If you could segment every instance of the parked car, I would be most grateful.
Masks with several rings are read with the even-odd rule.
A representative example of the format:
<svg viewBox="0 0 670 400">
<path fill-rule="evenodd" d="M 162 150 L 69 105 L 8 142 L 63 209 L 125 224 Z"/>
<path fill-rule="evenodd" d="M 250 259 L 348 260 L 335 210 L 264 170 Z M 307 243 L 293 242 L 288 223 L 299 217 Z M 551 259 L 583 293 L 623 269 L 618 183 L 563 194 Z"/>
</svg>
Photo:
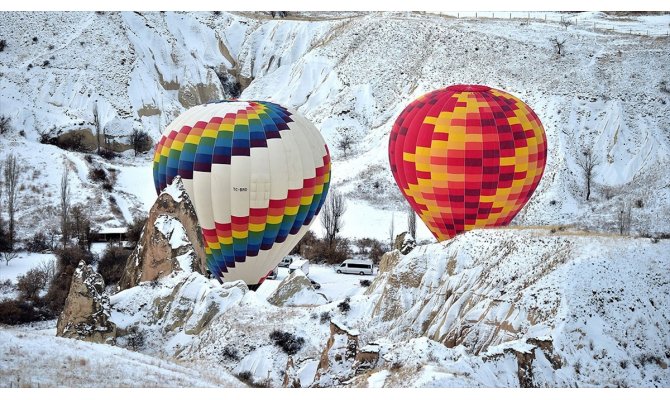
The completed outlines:
<svg viewBox="0 0 670 400">
<path fill-rule="evenodd" d="M 282 259 L 278 265 L 278 267 L 289 267 L 289 265 L 293 262 L 293 258 L 289 256 L 287 256 Z"/>
<path fill-rule="evenodd" d="M 276 265 L 275 268 L 270 271 L 266 277 L 266 279 L 271 279 L 273 280 L 277 278 L 278 274 L 278 268 Z"/>
<path fill-rule="evenodd" d="M 373 275 L 373 263 L 368 260 L 346 259 L 341 265 L 335 267 L 336 273 L 344 273 L 364 275 Z"/>
<path fill-rule="evenodd" d="M 302 270 L 302 271 L 306 276 L 309 275 L 309 269 L 310 265 L 309 260 L 303 259 L 298 259 L 294 261 L 289 265 L 289 273 L 291 273 L 296 270 Z"/>
</svg>

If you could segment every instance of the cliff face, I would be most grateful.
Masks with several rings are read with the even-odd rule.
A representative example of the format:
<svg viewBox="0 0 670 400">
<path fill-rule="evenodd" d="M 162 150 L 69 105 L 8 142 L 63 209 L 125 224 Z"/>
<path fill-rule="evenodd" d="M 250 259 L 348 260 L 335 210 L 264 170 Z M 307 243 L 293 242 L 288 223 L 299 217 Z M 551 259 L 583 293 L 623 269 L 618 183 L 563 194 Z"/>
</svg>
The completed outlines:
<svg viewBox="0 0 670 400">
<path fill-rule="evenodd" d="M 529 386 L 560 386 L 565 384 L 609 386 L 644 385 L 647 378 L 653 386 L 669 377 L 666 362 L 670 319 L 665 311 L 670 304 L 667 254 L 670 249 L 670 243 L 666 240 L 595 235 L 578 231 L 501 229 L 473 231 L 444 243 L 418 247 L 400 259 L 395 252 L 387 254 L 379 274 L 368 292 L 368 307 L 364 315 L 371 320 L 368 336 L 400 343 L 421 336 L 441 344 L 448 349 L 463 349 L 485 363 L 497 363 L 508 357 L 519 364 L 518 384 Z M 622 366 L 636 366 L 634 373 Z M 658 358 L 652 354 L 664 354 Z"/>
</svg>

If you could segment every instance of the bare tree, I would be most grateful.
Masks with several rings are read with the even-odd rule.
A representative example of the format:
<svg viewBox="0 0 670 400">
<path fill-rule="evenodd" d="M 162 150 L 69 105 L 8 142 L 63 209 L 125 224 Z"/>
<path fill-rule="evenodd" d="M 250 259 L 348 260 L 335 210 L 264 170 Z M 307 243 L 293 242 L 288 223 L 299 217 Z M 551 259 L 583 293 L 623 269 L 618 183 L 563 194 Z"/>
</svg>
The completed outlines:
<svg viewBox="0 0 670 400">
<path fill-rule="evenodd" d="M 344 213 L 346 210 L 346 203 L 343 195 L 335 190 L 331 190 L 326 201 L 322 207 L 320 216 L 322 224 L 325 230 L 325 236 L 329 247 L 331 250 L 336 236 L 342 228 L 343 224 L 342 218 Z"/>
<path fill-rule="evenodd" d="M 6 266 L 8 266 L 8 263 L 19 256 L 18 252 L 14 250 L 8 248 L 0 252 L 2 255 L 6 263 Z"/>
<path fill-rule="evenodd" d="M 631 206 L 629 205 L 622 204 L 621 208 L 619 211 L 618 219 L 618 223 L 619 231 L 620 235 L 628 234 L 630 233 L 631 217 Z"/>
<path fill-rule="evenodd" d="M 97 147 L 96 152 L 100 153 L 100 139 L 102 132 L 102 128 L 99 115 L 99 111 L 97 99 L 94 104 L 93 115 L 93 120 L 96 132 L 95 133 L 96 137 L 96 141 Z"/>
<path fill-rule="evenodd" d="M 395 239 L 394 234 L 394 215 L 395 213 L 393 211 L 389 229 L 390 243 L 390 249 L 393 250 L 395 242 L 394 244 Z"/>
<path fill-rule="evenodd" d="M 583 149 L 580 156 L 577 160 L 577 164 L 582 170 L 586 185 L 586 200 L 588 201 L 590 197 L 591 191 L 591 185 L 593 177 L 594 168 L 600 164 L 600 158 L 593 154 L 590 149 Z"/>
<path fill-rule="evenodd" d="M 561 21 L 560 23 L 566 30 L 571 24 L 572 26 L 572 22 L 567 18 L 565 18 L 561 17 Z"/>
<path fill-rule="evenodd" d="M 86 210 L 81 204 L 73 206 L 69 214 L 71 221 L 69 230 L 72 235 L 72 237 L 77 239 L 77 245 L 84 250 L 90 250 L 92 238 L 91 224 L 90 219 Z"/>
<path fill-rule="evenodd" d="M 557 49 L 558 55 L 561 55 L 562 50 L 565 42 L 566 42 L 566 39 L 560 40 L 556 37 L 554 39 L 553 37 L 554 45 L 555 45 Z"/>
<path fill-rule="evenodd" d="M 60 195 L 61 217 L 61 228 L 63 247 L 66 247 L 67 242 L 69 238 L 70 227 L 69 220 L 69 216 L 71 205 L 70 193 L 69 180 L 69 169 L 65 164 L 61 180 Z"/>
<path fill-rule="evenodd" d="M 130 136 L 130 143 L 134 151 L 134 155 L 136 156 L 138 152 L 146 151 L 150 148 L 151 144 L 151 140 L 148 134 L 142 130 L 138 129 L 133 129 L 133 130 Z"/>
<path fill-rule="evenodd" d="M 337 144 L 337 148 L 342 151 L 345 158 L 347 157 L 348 150 L 349 151 L 350 151 L 354 143 L 353 135 L 349 134 L 343 134 Z"/>
<path fill-rule="evenodd" d="M 416 239 L 416 214 L 412 208 L 412 207 L 408 205 L 407 210 L 407 215 L 408 231 L 412 238 Z"/>
<path fill-rule="evenodd" d="M 20 170 L 16 156 L 10 154 L 5 161 L 4 166 L 4 184 L 7 195 L 7 208 L 9 219 L 9 227 L 8 231 L 9 245 L 10 250 L 14 248 L 15 234 L 15 214 L 17 205 L 17 201 L 19 174 Z"/>
</svg>

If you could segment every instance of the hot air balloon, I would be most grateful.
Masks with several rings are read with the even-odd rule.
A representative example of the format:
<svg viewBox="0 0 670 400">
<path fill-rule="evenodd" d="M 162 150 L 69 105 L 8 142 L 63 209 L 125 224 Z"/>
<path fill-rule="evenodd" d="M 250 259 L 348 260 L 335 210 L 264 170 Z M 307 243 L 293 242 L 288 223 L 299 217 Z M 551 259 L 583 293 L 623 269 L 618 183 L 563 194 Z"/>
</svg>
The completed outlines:
<svg viewBox="0 0 670 400">
<path fill-rule="evenodd" d="M 439 241 L 449 239 L 462 232 L 477 228 L 508 225 L 529 199 L 538 185 L 544 171 L 547 153 L 545 132 L 539 119 L 530 107 L 517 98 L 503 91 L 480 85 L 454 85 L 425 94 L 408 105 L 397 118 L 391 132 L 389 144 L 389 159 L 393 175 L 400 189 L 412 207 Z"/>
<path fill-rule="evenodd" d="M 161 192 L 177 175 L 181 176 L 186 191 L 193 203 L 203 235 L 208 268 L 212 275 L 221 281 L 243 280 L 251 289 L 260 284 L 264 278 L 295 245 L 305 233 L 320 210 L 326 198 L 330 180 L 330 155 L 324 140 L 314 125 L 303 117 L 277 104 L 260 101 L 222 101 L 193 107 L 180 115 L 166 128 L 155 150 L 153 168 L 154 181 L 157 192 Z"/>
</svg>

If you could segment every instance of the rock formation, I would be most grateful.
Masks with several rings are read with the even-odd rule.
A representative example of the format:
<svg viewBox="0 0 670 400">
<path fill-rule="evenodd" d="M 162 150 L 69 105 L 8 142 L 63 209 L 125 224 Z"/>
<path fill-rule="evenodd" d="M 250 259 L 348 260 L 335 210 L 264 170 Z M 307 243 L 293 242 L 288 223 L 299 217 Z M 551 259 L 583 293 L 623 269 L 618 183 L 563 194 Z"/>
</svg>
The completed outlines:
<svg viewBox="0 0 670 400">
<path fill-rule="evenodd" d="M 350 329 L 340 322 L 331 320 L 330 327 L 330 335 L 321 357 L 314 381 L 313 387 L 329 387 L 336 386 L 347 380 L 355 374 L 355 366 L 359 340 L 359 331 L 354 329 Z"/>
<path fill-rule="evenodd" d="M 310 280 L 306 277 L 302 271 L 296 270 L 283 280 L 274 292 L 266 299 L 272 304 L 278 306 L 297 306 L 320 305 L 327 303 L 325 297 L 315 291 Z"/>
<path fill-rule="evenodd" d="M 120 290 L 131 288 L 141 282 L 154 280 L 167 275 L 178 269 L 192 270 L 207 275 L 206 268 L 206 259 L 202 234 L 193 205 L 184 189 L 181 179 L 177 177 L 160 195 L 150 211 L 148 220 L 142 232 L 138 245 L 128 259 L 123 276 L 119 283 Z"/>
<path fill-rule="evenodd" d="M 94 271 L 91 266 L 87 265 L 82 261 L 76 269 L 74 273 L 69 293 L 66 299 L 64 309 L 58 319 L 57 326 L 57 336 L 99 343 L 113 343 L 116 335 L 116 325 L 110 321 L 110 305 L 108 295 L 103 292 L 105 287 L 103 277 Z"/>
</svg>

